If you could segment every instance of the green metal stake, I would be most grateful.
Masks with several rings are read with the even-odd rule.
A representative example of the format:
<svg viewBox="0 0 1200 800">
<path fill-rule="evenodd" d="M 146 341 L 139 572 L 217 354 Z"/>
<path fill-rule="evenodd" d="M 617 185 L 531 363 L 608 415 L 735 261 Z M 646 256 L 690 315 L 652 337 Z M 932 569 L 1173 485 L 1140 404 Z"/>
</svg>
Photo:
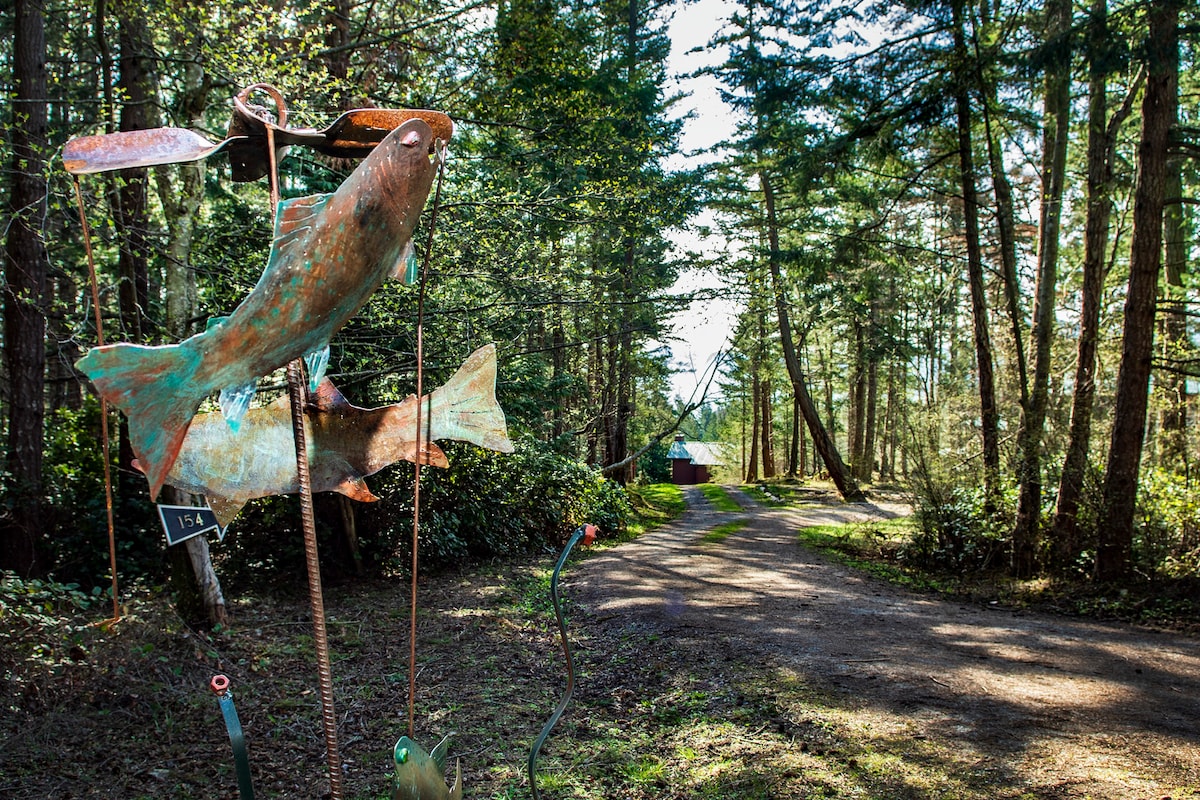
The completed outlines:
<svg viewBox="0 0 1200 800">
<path fill-rule="evenodd" d="M 233 696 L 229 690 L 230 680 L 224 675 L 216 675 L 211 679 L 210 687 L 217 696 L 220 709 L 222 713 L 231 742 L 241 800 L 253 800 L 254 794 L 251 779 L 248 756 L 243 731 L 233 701 Z"/>
<path fill-rule="evenodd" d="M 550 593 L 558 624 L 562 644 L 567 666 L 567 685 L 561 700 L 542 730 L 531 750 L 528 762 L 528 776 L 533 800 L 541 800 L 536 779 L 536 764 L 541 747 L 569 703 L 573 693 L 575 680 L 573 658 L 567 635 L 558 595 L 558 578 L 571 550 L 582 538 L 586 547 L 596 539 L 597 527 L 588 523 L 579 527 L 571 536 L 563 550 L 553 571 L 550 586 Z"/>
</svg>

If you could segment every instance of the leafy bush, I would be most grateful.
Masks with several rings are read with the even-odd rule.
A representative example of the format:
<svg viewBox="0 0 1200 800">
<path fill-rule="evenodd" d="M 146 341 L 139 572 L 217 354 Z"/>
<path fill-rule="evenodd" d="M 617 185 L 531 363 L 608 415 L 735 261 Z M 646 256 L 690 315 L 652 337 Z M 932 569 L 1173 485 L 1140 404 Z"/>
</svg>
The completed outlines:
<svg viewBox="0 0 1200 800">
<path fill-rule="evenodd" d="M 1144 473 L 1140 482 L 1133 556 L 1136 567 L 1146 574 L 1174 578 L 1194 577 L 1200 574 L 1200 498 L 1186 477 L 1170 471 L 1157 469 Z"/>
<path fill-rule="evenodd" d="M 998 567 L 1005 563 L 1009 550 L 1009 536 L 1014 522 L 1004 514 L 990 510 L 982 487 L 951 486 L 931 480 L 926 480 L 918 484 L 914 503 L 917 526 L 910 542 L 899 548 L 898 557 L 922 568 L 947 569 L 965 572 Z M 1001 497 L 993 503 L 998 508 L 1014 508 L 1013 498 Z"/>
<path fill-rule="evenodd" d="M 462 444 L 446 444 L 449 469 L 425 468 L 421 472 L 419 553 L 422 568 L 435 569 L 464 561 L 508 555 L 563 544 L 575 528 L 586 521 L 598 525 L 602 535 L 617 535 L 623 530 L 632 511 L 623 489 L 587 466 L 557 455 L 537 441 L 518 442 L 515 454 L 501 454 Z M 285 497 L 256 500 L 243 510 L 225 542 L 212 548 L 222 576 L 229 576 L 235 585 L 278 578 L 291 579 L 305 568 L 297 498 Z M 399 462 L 368 480 L 379 501 L 371 504 L 352 503 L 358 546 L 367 568 L 389 572 L 408 570 L 413 519 L 413 465 Z M 340 497 L 328 494 L 314 497 L 323 573 L 333 578 L 351 573 L 355 567 L 344 535 Z"/>
</svg>

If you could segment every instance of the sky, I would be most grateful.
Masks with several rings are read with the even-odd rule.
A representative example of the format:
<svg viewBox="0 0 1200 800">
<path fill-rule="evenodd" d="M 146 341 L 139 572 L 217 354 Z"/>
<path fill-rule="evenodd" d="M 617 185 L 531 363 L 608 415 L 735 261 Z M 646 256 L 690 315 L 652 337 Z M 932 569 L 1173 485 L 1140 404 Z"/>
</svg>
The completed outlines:
<svg viewBox="0 0 1200 800">
<path fill-rule="evenodd" d="M 683 153 L 699 151 L 715 144 L 726 136 L 729 113 L 717 94 L 715 80 L 709 77 L 691 78 L 686 75 L 724 55 L 713 51 L 690 53 L 695 48 L 704 48 L 729 15 L 732 6 L 725 0 L 699 0 L 695 3 L 678 7 L 670 25 L 672 47 L 667 66 L 670 79 L 668 94 L 682 92 L 691 95 L 679 103 L 675 113 L 682 116 L 690 111 L 695 117 L 685 121 L 682 142 Z M 695 303 L 671 320 L 672 340 L 667 342 L 672 352 L 672 366 L 678 371 L 672 379 L 673 393 L 686 400 L 704 389 L 698 385 L 718 351 L 724 348 L 734 326 L 737 310 L 732 302 L 723 299 Z M 698 251 L 711 257 L 727 246 L 720 237 L 700 238 L 688 231 L 670 237 L 678 252 Z M 715 275 L 694 270 L 686 270 L 672 290 L 678 293 L 719 286 L 720 281 Z M 673 169 L 691 165 L 687 156 L 668 163 Z M 717 389 L 714 383 L 709 400 Z M 709 222 L 701 216 L 696 222 Z M 705 158 L 697 155 L 690 160 Z"/>
</svg>

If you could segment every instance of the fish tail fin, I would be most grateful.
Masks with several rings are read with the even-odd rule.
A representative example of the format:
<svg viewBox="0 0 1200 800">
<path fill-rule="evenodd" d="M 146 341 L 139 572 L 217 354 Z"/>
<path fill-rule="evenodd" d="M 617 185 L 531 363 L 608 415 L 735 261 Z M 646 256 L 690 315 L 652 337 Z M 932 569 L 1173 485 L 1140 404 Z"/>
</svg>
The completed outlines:
<svg viewBox="0 0 1200 800">
<path fill-rule="evenodd" d="M 151 498 L 156 499 L 178 454 L 194 413 L 200 401 L 207 393 L 207 388 L 196 384 L 195 375 L 200 363 L 200 355 L 189 348 L 177 345 L 151 347 L 127 344 L 116 344 L 91 350 L 75 364 L 90 380 L 100 396 L 125 413 L 129 421 L 130 442 L 150 485 Z"/>
<path fill-rule="evenodd" d="M 508 437 L 505 416 L 495 397 L 496 365 L 496 350 L 494 344 L 488 344 L 472 353 L 449 381 L 428 396 L 428 404 L 430 439 L 455 439 L 500 452 L 513 452 L 514 446 Z"/>
</svg>

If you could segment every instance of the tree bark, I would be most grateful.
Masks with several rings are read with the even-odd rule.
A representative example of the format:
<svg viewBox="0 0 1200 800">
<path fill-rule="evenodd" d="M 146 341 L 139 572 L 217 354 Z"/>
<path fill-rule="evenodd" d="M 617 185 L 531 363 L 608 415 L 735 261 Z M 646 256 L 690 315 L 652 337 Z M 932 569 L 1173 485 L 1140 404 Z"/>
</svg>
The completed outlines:
<svg viewBox="0 0 1200 800">
<path fill-rule="evenodd" d="M 867 364 L 866 386 L 866 411 L 864 421 L 864 434 L 863 457 L 858 474 L 858 480 L 868 483 L 872 480 L 875 462 L 876 434 L 876 422 L 878 399 L 878 360 L 871 353 Z"/>
<path fill-rule="evenodd" d="M 1125 306 L 1122 355 L 1118 373 L 1116 401 L 1104 487 L 1104 513 L 1100 524 L 1095 573 L 1099 581 L 1126 577 L 1131 569 L 1133 526 L 1139 468 L 1146 423 L 1158 280 L 1162 262 L 1162 231 L 1167 159 L 1172 123 L 1176 115 L 1178 76 L 1178 0 L 1159 0 L 1150 4 L 1147 42 L 1148 72 L 1142 108 L 1142 131 L 1138 149 L 1138 176 L 1135 189 L 1129 282 Z"/>
<path fill-rule="evenodd" d="M 177 342 L 191 335 L 198 305 L 195 271 L 191 261 L 196 220 L 204 194 L 204 161 L 180 164 L 177 168 L 161 167 L 155 168 L 155 184 L 167 228 L 166 255 L 163 277 L 166 309 L 164 325 L 170 338 Z M 170 563 L 177 607 L 181 614 L 205 621 L 210 625 L 227 623 L 227 609 L 219 580 L 212 563 L 208 542 L 202 537 L 194 537 L 172 549 Z M 179 98 L 179 111 L 189 127 L 202 133 L 204 113 L 208 103 L 209 79 L 198 60 L 184 64 L 182 87 Z M 199 501 L 192 496 L 172 489 L 179 503 L 189 505 Z M 191 49 L 187 41 L 178 43 L 181 49 Z M 173 172 L 179 177 L 177 181 L 170 180 Z"/>
<path fill-rule="evenodd" d="M 1052 553 L 1055 570 L 1066 571 L 1082 551 L 1078 514 L 1087 467 L 1094 399 L 1096 391 L 1095 374 L 1100 312 L 1103 292 L 1112 208 L 1111 189 L 1116 132 L 1132 110 L 1133 90 L 1110 122 L 1107 110 L 1107 83 L 1110 61 L 1108 54 L 1107 0 L 1092 0 L 1088 36 L 1089 84 L 1087 162 L 1087 202 L 1080 321 L 1071 415 L 1067 447 L 1060 476 L 1055 513 Z"/>
<path fill-rule="evenodd" d="M 772 383 L 769 377 L 764 377 L 760 383 L 762 441 L 763 479 L 769 479 L 775 477 L 776 471 L 774 444 L 774 425 L 772 403 Z"/>
<path fill-rule="evenodd" d="M 1166 469 L 1181 471 L 1185 468 L 1187 455 L 1186 436 L 1188 395 L 1186 377 L 1182 371 L 1170 368 L 1189 356 L 1190 350 L 1185 309 L 1186 295 L 1184 277 L 1187 265 L 1187 233 L 1184 212 L 1181 160 L 1173 159 L 1168 163 L 1164 220 L 1165 255 L 1164 268 L 1164 306 L 1158 322 L 1162 361 L 1166 367 L 1158 380 L 1162 405 L 1159 417 L 1158 463 Z"/>
<path fill-rule="evenodd" d="M 44 435 L 45 346 L 48 258 L 42 236 L 47 209 L 46 157 L 47 95 L 45 30 L 41 4 L 30 0 L 15 0 L 12 54 L 13 102 L 12 106 L 9 208 L 10 218 L 5 244 L 3 301 L 4 319 L 4 353 L 10 388 L 7 453 L 9 520 L 0 526 L 0 566 L 27 577 L 39 568 L 37 550 L 43 534 L 41 506 Z"/>
<path fill-rule="evenodd" d="M 1019 465 L 1018 470 L 1019 498 L 1013 535 L 1011 570 L 1014 576 L 1025 579 L 1036 572 L 1041 513 L 1041 449 L 1049 392 L 1051 346 L 1055 317 L 1055 298 L 1061 214 L 1070 119 L 1071 49 L 1070 44 L 1071 0 L 1050 0 L 1046 5 L 1047 34 L 1045 44 L 1049 54 L 1044 84 L 1042 191 L 1033 332 L 1034 375 L 1028 401 L 1023 411 L 1018 430 Z"/>
<path fill-rule="evenodd" d="M 964 215 L 964 236 L 967 253 L 969 286 L 971 299 L 977 374 L 979 385 L 981 434 L 983 446 L 984 485 L 989 507 L 993 507 L 998 490 L 999 468 L 999 414 L 996 402 L 993 359 L 987 315 L 987 306 L 979 232 L 977 191 L 971 131 L 972 122 L 968 94 L 961 82 L 955 91 L 955 101 Z M 957 0 L 952 5 L 955 49 L 964 64 L 967 54 L 961 3 Z"/>
<path fill-rule="evenodd" d="M 983 74 L 981 54 L 977 53 L 977 78 L 983 100 L 981 105 L 996 209 L 996 221 L 1001 259 L 1001 275 L 1014 350 L 1014 354 L 1021 409 L 1027 406 L 1029 392 L 1026 355 L 1024 344 L 1024 320 L 1020 302 L 1020 285 L 1017 269 L 1015 218 L 1012 188 L 1007 175 L 999 136 L 992 123 L 992 111 L 999 107 L 995 82 L 986 80 Z"/>
<path fill-rule="evenodd" d="M 847 437 L 850 456 L 850 469 L 861 480 L 861 465 L 863 460 L 866 381 L 864 334 L 863 325 L 856 318 L 853 322 L 854 336 L 854 364 L 849 395 L 850 402 L 847 417 Z"/>
</svg>

